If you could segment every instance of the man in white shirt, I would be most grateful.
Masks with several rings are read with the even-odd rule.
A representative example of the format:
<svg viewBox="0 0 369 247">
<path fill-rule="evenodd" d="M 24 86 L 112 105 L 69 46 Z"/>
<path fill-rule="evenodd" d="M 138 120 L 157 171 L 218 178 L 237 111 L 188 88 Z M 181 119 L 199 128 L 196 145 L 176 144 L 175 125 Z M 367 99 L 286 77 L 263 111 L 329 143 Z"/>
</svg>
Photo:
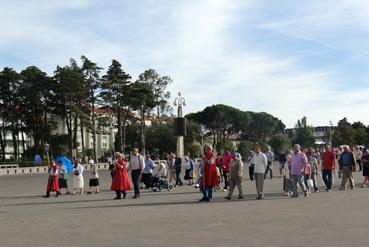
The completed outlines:
<svg viewBox="0 0 369 247">
<path fill-rule="evenodd" d="M 264 198 L 263 190 L 264 180 L 264 176 L 267 166 L 267 158 L 265 154 L 261 152 L 261 147 L 260 145 L 256 145 L 255 149 L 254 162 L 255 160 L 254 172 L 254 176 L 257 192 L 258 195 L 256 199 L 259 200 Z"/>
<path fill-rule="evenodd" d="M 134 194 L 133 199 L 136 199 L 140 197 L 140 187 L 141 175 L 143 172 L 145 166 L 145 162 L 143 157 L 139 152 L 138 148 L 134 148 L 132 152 L 132 156 L 129 165 L 129 170 L 131 170 L 131 175 L 132 181 L 134 188 Z"/>
</svg>

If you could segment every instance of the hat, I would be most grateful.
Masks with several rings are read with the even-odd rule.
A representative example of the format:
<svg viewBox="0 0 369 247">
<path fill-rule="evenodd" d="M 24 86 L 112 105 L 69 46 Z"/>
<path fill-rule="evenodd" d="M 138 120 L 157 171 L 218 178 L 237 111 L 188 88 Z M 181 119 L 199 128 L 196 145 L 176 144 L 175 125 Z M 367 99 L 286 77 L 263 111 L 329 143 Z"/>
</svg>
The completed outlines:
<svg viewBox="0 0 369 247">
<path fill-rule="evenodd" d="M 232 154 L 232 158 L 240 158 L 240 154 L 236 152 L 233 152 Z"/>
</svg>

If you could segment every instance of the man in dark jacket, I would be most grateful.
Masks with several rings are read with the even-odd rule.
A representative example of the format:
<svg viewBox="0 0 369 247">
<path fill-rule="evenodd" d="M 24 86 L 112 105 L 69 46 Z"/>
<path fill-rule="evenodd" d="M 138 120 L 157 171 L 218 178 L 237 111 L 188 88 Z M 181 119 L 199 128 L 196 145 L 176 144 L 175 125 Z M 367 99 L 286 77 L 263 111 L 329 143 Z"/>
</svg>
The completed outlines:
<svg viewBox="0 0 369 247">
<path fill-rule="evenodd" d="M 180 175 L 181 173 L 182 163 L 182 159 L 177 151 L 175 159 L 175 166 L 176 180 L 176 184 L 174 185 L 179 186 L 177 185 L 182 186 L 183 186 L 183 183 Z"/>
<path fill-rule="evenodd" d="M 356 165 L 354 156 L 348 145 L 344 145 L 344 148 L 343 146 L 344 151 L 341 155 L 338 162 L 339 162 L 340 169 L 342 174 L 342 181 L 340 190 L 345 190 L 346 188 L 347 180 L 349 180 L 351 190 L 355 188 L 355 185 L 353 176 L 352 171 L 354 170 L 355 166 Z"/>
</svg>

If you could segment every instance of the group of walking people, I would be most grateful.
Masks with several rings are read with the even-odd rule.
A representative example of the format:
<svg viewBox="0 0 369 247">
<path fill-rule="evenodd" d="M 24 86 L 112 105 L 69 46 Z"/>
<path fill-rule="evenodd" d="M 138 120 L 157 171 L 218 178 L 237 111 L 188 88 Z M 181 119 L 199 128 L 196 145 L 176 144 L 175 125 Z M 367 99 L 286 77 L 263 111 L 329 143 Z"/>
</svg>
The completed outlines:
<svg viewBox="0 0 369 247">
<path fill-rule="evenodd" d="M 83 178 L 84 169 L 80 162 L 77 160 L 74 161 L 73 170 L 73 176 L 72 180 L 73 182 L 72 187 L 72 191 L 68 188 L 69 172 L 67 166 L 60 160 L 56 162 L 55 160 L 51 160 L 48 169 L 48 173 L 49 175 L 45 197 L 50 197 L 50 192 L 56 192 L 55 196 L 58 197 L 61 193 L 61 189 L 65 189 L 67 195 L 75 195 L 77 191 L 81 196 L 84 192 L 84 176 Z M 86 194 L 92 194 L 95 188 L 95 193 L 99 193 L 99 177 L 98 170 L 92 158 L 91 157 L 88 161 L 90 168 L 89 190 Z"/>
<path fill-rule="evenodd" d="M 132 186 L 127 172 L 131 170 L 131 178 L 134 192 L 133 199 L 140 199 L 140 189 L 153 189 L 159 180 L 165 179 L 170 186 L 184 186 L 181 177 L 182 167 L 184 161 L 185 173 L 184 179 L 188 180 L 188 184 L 199 187 L 203 195 L 200 201 L 212 201 L 214 191 L 224 182 L 223 191 L 227 192 L 226 199 L 231 200 L 234 190 L 238 187 L 238 199 L 244 199 L 242 184 L 244 167 L 241 155 L 226 147 L 223 153 L 215 154 L 211 145 L 205 144 L 204 153 L 197 167 L 194 161 L 187 156 L 182 160 L 178 153 L 172 153 L 168 155 L 167 164 L 161 162 L 157 168 L 147 153 L 144 158 L 137 148 L 133 149 L 129 163 L 127 165 L 124 155 L 119 152 L 115 153 L 115 159 L 111 161 L 111 171 L 112 177 L 111 190 L 115 191 L 116 195 L 115 199 L 125 199 Z M 342 178 L 340 190 L 345 190 L 348 183 L 350 189 L 355 189 L 353 174 L 358 163 L 359 169 L 363 171 L 364 178 L 363 187 L 366 187 L 369 181 L 369 149 L 360 150 L 355 146 L 352 151 L 349 146 L 345 145 L 335 152 L 330 145 L 326 145 L 323 154 L 313 148 L 305 148 L 301 150 L 300 145 L 295 144 L 292 150 L 286 151 L 279 156 L 279 174 L 283 181 L 282 186 L 283 194 L 292 198 L 299 197 L 299 187 L 305 197 L 312 193 L 319 191 L 317 177 L 321 175 L 327 192 L 331 192 L 333 181 L 333 175 L 336 170 L 336 159 L 338 163 L 338 173 Z M 65 189 L 67 194 L 75 195 L 77 191 L 83 195 L 84 181 L 83 176 L 84 170 L 82 165 L 76 159 L 73 169 L 73 190 L 69 191 L 67 181 L 69 177 L 67 168 L 60 160 L 57 165 L 52 159 L 49 168 L 49 176 L 46 197 L 50 197 L 50 192 L 55 191 L 57 198 L 61 193 L 60 189 Z M 254 180 L 257 193 L 257 200 L 264 199 L 264 182 L 268 174 L 273 178 L 272 168 L 275 157 L 269 146 L 263 154 L 261 145 L 256 145 L 255 150 L 251 152 L 246 161 L 249 165 L 249 172 L 250 180 Z M 99 193 L 99 179 L 98 170 L 92 158 L 88 161 L 90 168 L 89 193 Z M 318 167 L 321 161 L 321 168 Z"/>
</svg>

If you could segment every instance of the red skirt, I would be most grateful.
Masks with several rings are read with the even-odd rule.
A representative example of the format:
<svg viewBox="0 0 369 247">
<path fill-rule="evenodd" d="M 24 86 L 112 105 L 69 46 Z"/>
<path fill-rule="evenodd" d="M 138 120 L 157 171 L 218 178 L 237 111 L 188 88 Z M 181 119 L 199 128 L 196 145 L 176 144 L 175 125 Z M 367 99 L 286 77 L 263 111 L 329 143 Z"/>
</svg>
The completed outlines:
<svg viewBox="0 0 369 247">
<path fill-rule="evenodd" d="M 55 192 L 59 192 L 59 185 L 58 176 L 49 176 L 48 181 L 47 188 L 47 192 L 51 192 L 49 191 Z"/>
<path fill-rule="evenodd" d="M 204 170 L 204 176 L 202 179 L 202 185 L 204 185 L 207 187 L 211 187 L 218 186 L 219 184 L 219 182 L 216 170 L 216 166 L 214 165 L 205 165 Z"/>
<path fill-rule="evenodd" d="M 127 170 L 117 170 L 119 169 L 115 170 L 114 176 L 112 181 L 111 190 L 128 191 L 130 190 L 130 183 L 128 175 Z"/>
</svg>

